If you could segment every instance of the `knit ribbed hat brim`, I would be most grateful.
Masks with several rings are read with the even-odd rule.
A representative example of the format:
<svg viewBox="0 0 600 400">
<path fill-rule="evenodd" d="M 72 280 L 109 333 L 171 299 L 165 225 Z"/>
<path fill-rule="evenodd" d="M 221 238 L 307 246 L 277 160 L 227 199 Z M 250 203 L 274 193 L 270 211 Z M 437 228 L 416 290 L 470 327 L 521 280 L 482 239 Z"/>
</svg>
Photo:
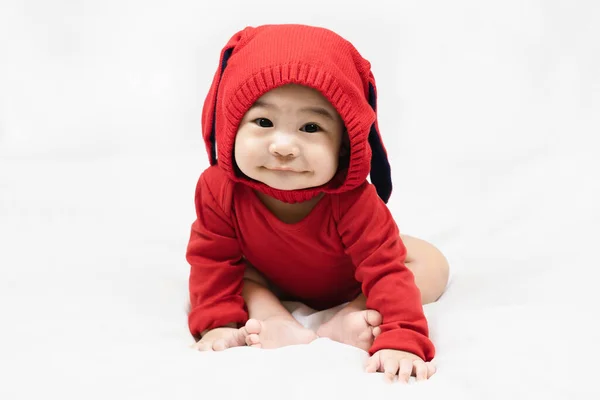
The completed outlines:
<svg viewBox="0 0 600 400">
<path fill-rule="evenodd" d="M 302 25 L 266 25 L 255 28 L 249 27 L 235 34 L 221 52 L 220 66 L 215 75 L 203 109 L 203 132 L 211 164 L 217 163 L 232 180 L 243 183 L 268 195 L 288 203 L 307 201 L 322 192 L 333 193 L 348 191 L 361 185 L 371 172 L 371 180 L 383 200 L 387 201 L 391 192 L 391 182 L 389 162 L 377 128 L 375 81 L 368 61 L 362 58 L 352 44 L 330 30 Z M 324 186 L 299 190 L 281 190 L 272 188 L 261 182 L 251 180 L 236 171 L 234 156 L 235 138 L 241 119 L 257 99 L 270 90 L 291 83 L 304 85 L 318 90 L 336 109 L 344 122 L 350 143 L 350 151 L 348 169 L 340 172 L 333 180 Z"/>
</svg>

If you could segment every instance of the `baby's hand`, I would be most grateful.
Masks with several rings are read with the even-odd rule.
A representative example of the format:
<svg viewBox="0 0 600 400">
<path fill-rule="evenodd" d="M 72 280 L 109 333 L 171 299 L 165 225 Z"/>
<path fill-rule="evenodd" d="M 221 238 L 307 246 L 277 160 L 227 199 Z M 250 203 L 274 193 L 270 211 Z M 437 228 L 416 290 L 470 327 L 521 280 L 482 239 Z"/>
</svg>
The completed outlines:
<svg viewBox="0 0 600 400">
<path fill-rule="evenodd" d="M 436 371 L 435 366 L 429 362 L 425 362 L 419 357 L 411 353 L 397 350 L 383 349 L 378 351 L 370 357 L 367 363 L 366 372 L 384 372 L 387 380 L 392 381 L 397 374 L 400 382 L 407 383 L 411 375 L 416 377 L 417 381 L 429 379 Z"/>
<path fill-rule="evenodd" d="M 219 327 L 211 330 L 205 333 L 200 341 L 191 346 L 194 349 L 201 351 L 221 351 L 233 347 L 242 346 L 246 346 L 245 336 L 242 329 L 227 327 Z"/>
</svg>

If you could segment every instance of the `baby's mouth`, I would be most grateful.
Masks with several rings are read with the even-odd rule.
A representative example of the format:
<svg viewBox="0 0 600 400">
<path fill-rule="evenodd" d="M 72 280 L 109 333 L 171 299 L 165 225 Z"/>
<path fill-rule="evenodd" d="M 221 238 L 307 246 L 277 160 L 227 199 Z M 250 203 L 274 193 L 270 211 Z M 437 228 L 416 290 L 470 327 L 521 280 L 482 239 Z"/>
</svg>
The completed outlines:
<svg viewBox="0 0 600 400">
<path fill-rule="evenodd" d="M 296 169 L 291 167 L 285 166 L 275 166 L 271 167 L 262 167 L 270 171 L 281 172 L 301 173 L 304 173 L 308 171 L 298 170 Z"/>
</svg>

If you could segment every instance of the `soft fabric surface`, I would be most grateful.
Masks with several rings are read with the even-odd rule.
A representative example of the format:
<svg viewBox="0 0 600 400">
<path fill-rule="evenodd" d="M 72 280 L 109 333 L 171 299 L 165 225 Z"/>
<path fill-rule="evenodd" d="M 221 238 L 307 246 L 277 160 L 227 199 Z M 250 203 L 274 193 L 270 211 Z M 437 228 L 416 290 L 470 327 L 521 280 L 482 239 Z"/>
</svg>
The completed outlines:
<svg viewBox="0 0 600 400">
<path fill-rule="evenodd" d="M 564 226 L 564 232 L 552 232 L 557 222 L 543 216 L 525 224 L 506 219 L 507 230 L 485 233 L 462 233 L 461 240 L 434 240 L 447 254 L 454 268 L 453 278 L 443 298 L 425 308 L 437 350 L 438 373 L 427 383 L 406 387 L 384 385 L 382 376 L 362 373 L 367 353 L 322 338 L 310 345 L 263 351 L 244 347 L 217 354 L 198 353 L 186 348 L 192 343 L 186 326 L 187 266 L 183 257 L 190 216 L 194 157 L 187 151 L 187 158 L 150 158 L 128 157 L 92 161 L 2 160 L 0 167 L 2 187 L 0 238 L 2 244 L 0 282 L 2 323 L 1 364 L 6 379 L 0 389 L 1 398 L 16 399 L 53 394 L 74 398 L 197 398 L 207 391 L 226 394 L 259 393 L 279 399 L 281 391 L 294 391 L 289 398 L 324 398 L 326 392 L 337 398 L 360 398 L 367 393 L 409 390 L 413 398 L 426 398 L 431 394 L 481 398 L 498 395 L 580 395 L 587 398 L 598 389 L 593 380 L 598 349 L 597 302 L 591 292 L 596 284 L 584 275 L 597 261 L 584 257 L 585 245 L 593 241 L 583 236 L 577 224 Z M 289 304 L 304 325 L 316 327 L 326 314 Z M 573 209 L 569 217 L 574 220 L 585 211 Z M 527 210 L 528 195 L 516 210 Z M 458 241 L 469 243 L 459 251 Z"/>
<path fill-rule="evenodd" d="M 207 164 L 199 128 L 200 107 L 221 47 L 239 26 L 290 18 L 264 11 L 275 3 L 240 3 L 226 25 L 212 21 L 234 6 L 228 3 L 201 6 L 189 1 L 152 6 L 133 1 L 78 5 L 36 2 L 29 8 L 11 0 L 0 7 L 0 241 L 0 399 L 66 398 L 70 399 L 179 399 L 218 398 L 285 399 L 448 398 L 475 399 L 510 398 L 600 398 L 596 375 L 599 355 L 597 226 L 600 222 L 600 164 L 598 160 L 599 100 L 597 5 L 512 1 L 488 9 L 476 2 L 399 3 L 399 13 L 374 4 L 370 9 L 348 2 L 349 22 L 340 22 L 332 8 L 315 18 L 310 6 L 297 11 L 297 22 L 325 24 L 349 37 L 373 62 L 380 91 L 380 129 L 391 156 L 394 190 L 389 205 L 402 232 L 433 242 L 448 256 L 454 276 L 441 300 L 425 307 L 437 353 L 438 372 L 429 382 L 405 386 L 384 384 L 382 374 L 364 374 L 365 352 L 321 338 L 310 345 L 271 350 L 239 348 L 220 353 L 192 352 L 186 317 L 188 267 L 184 255 L 193 215 L 193 194 L 197 178 Z M 317 326 L 326 315 L 290 303 L 295 315 L 308 326 Z M 362 30 L 359 18 L 372 28 Z M 381 43 L 381 36 L 397 38 Z"/>
</svg>

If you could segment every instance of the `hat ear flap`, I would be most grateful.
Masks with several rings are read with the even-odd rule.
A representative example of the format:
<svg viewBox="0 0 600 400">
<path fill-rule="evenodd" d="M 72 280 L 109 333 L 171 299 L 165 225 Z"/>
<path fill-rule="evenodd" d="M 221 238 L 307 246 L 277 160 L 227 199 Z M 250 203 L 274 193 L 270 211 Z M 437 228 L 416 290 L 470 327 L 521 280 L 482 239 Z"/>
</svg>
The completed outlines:
<svg viewBox="0 0 600 400">
<path fill-rule="evenodd" d="M 216 102 L 221 78 L 234 49 L 241 39 L 244 33 L 249 27 L 233 35 L 221 52 L 219 66 L 215 74 L 209 91 L 205 99 L 202 115 L 202 131 L 209 159 L 210 165 L 215 165 L 217 161 L 216 134 L 215 124 L 216 118 Z"/>
<path fill-rule="evenodd" d="M 375 187 L 380 198 L 387 203 L 391 195 L 392 189 L 391 170 L 386 150 L 381 139 L 376 118 L 372 125 L 369 133 L 368 140 L 372 153 L 370 175 L 371 181 Z M 372 73 L 370 73 L 369 82 L 369 90 L 368 101 L 372 108 L 376 114 L 377 100 L 377 96 L 375 82 Z"/>
</svg>

